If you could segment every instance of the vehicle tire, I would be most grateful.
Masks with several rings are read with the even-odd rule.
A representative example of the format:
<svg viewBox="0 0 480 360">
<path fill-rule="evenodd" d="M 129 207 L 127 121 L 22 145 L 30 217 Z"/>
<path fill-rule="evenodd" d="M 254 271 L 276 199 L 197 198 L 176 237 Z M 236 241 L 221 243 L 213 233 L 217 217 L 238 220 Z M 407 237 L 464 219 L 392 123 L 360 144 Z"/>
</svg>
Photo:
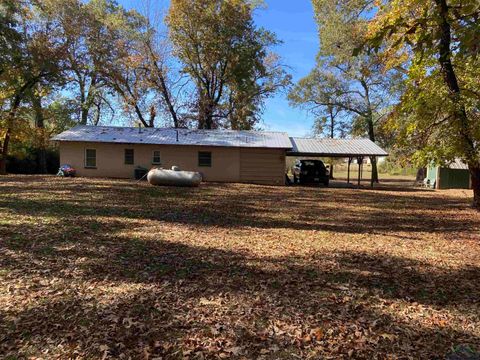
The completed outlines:
<svg viewBox="0 0 480 360">
<path fill-rule="evenodd" d="M 329 185 L 329 180 L 326 180 L 324 183 L 324 184 L 327 188 Z"/>
</svg>

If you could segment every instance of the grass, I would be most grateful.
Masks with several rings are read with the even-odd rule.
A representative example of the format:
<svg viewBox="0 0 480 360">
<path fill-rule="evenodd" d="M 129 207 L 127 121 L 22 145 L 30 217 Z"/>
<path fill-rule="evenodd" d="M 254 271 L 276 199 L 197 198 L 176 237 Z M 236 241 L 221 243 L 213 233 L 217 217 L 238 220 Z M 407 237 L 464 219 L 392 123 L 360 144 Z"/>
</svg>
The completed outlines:
<svg viewBox="0 0 480 360">
<path fill-rule="evenodd" d="M 409 174 L 413 171 L 410 169 L 397 169 L 397 173 L 379 172 L 379 180 L 400 180 L 413 183 L 415 182 L 415 175 Z M 334 177 L 339 180 L 343 180 L 347 179 L 348 173 L 348 166 L 344 164 L 338 164 L 334 166 Z M 365 184 L 369 183 L 371 178 L 371 164 L 364 164 L 362 171 L 362 183 Z M 356 183 L 358 179 L 358 164 L 351 164 L 350 173 L 350 182 Z"/>
<path fill-rule="evenodd" d="M 442 358 L 455 348 L 480 349 L 480 215 L 469 208 L 471 191 L 429 191 L 406 186 L 409 182 L 390 181 L 374 189 L 275 187 L 234 184 L 207 184 L 191 189 L 154 187 L 133 181 L 29 176 L 0 176 L 0 358 L 126 358 L 191 359 L 214 358 L 262 359 L 375 358 Z"/>
</svg>

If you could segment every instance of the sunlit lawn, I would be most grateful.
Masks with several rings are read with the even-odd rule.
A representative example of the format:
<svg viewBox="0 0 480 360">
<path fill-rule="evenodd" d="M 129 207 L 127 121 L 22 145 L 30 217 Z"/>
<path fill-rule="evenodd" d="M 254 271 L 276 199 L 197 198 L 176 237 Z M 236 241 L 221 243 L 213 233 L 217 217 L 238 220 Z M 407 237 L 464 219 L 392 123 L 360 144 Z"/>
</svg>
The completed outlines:
<svg viewBox="0 0 480 360">
<path fill-rule="evenodd" d="M 406 182 L 389 182 L 376 189 L 273 187 L 233 184 L 209 184 L 193 189 L 152 187 L 146 183 L 122 180 L 66 179 L 52 177 L 0 176 L 0 358 L 134 358 L 180 359 L 185 358 L 303 359 L 340 358 L 405 358 L 420 359 L 441 358 L 460 345 L 480 349 L 480 215 L 469 208 L 471 191 L 457 190 L 439 192 L 408 187 Z"/>
</svg>

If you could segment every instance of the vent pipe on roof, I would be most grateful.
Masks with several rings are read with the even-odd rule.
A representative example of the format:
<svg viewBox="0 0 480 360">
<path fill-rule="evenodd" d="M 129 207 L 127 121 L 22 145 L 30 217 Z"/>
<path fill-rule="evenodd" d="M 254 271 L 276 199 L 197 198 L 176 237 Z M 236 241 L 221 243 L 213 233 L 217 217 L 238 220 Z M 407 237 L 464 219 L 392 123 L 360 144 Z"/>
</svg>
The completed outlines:
<svg viewBox="0 0 480 360">
<path fill-rule="evenodd" d="M 179 140 L 179 133 L 177 128 L 176 133 L 176 142 L 180 141 Z"/>
<path fill-rule="evenodd" d="M 143 133 L 142 132 L 142 128 L 141 123 L 138 123 L 138 126 L 139 134 Z"/>
</svg>

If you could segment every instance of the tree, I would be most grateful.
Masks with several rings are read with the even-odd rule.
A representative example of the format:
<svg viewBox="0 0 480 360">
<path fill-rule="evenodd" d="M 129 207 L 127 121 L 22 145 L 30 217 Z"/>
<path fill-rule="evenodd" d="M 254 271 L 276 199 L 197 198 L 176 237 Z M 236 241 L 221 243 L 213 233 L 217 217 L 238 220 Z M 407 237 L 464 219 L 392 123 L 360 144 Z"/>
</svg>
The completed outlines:
<svg viewBox="0 0 480 360">
<path fill-rule="evenodd" d="M 26 91 L 21 86 L 19 90 L 15 88 L 15 82 L 18 72 L 16 68 L 16 60 L 21 57 L 21 41 L 22 37 L 19 31 L 18 15 L 25 10 L 15 0 L 1 0 L 0 5 L 0 43 L 2 51 L 0 51 L 0 101 L 2 117 L 0 119 L 0 174 L 6 174 L 6 159 L 13 126 L 13 119 L 20 104 L 20 95 L 16 94 Z"/>
<path fill-rule="evenodd" d="M 161 43 L 156 35 L 158 35 L 157 31 L 152 30 L 145 35 L 141 43 L 141 48 L 143 48 L 146 55 L 146 61 L 145 66 L 147 70 L 147 80 L 159 99 L 160 108 L 171 117 L 174 128 L 184 127 L 183 121 L 178 114 L 177 101 L 180 97 L 173 95 L 173 86 L 169 79 L 169 70 L 165 58 L 165 52 L 163 52 L 158 48 Z"/>
<path fill-rule="evenodd" d="M 246 59 L 242 61 L 241 70 L 236 72 L 232 82 L 228 86 L 227 90 L 226 111 L 221 112 L 226 120 L 225 127 L 237 130 L 251 130 L 260 120 L 260 116 L 263 110 L 264 101 L 273 94 L 286 88 L 291 84 L 291 76 L 287 74 L 280 62 L 280 58 L 277 54 L 267 51 L 268 45 L 276 41 L 272 34 L 266 33 L 262 36 L 262 40 L 256 45 L 258 49 L 251 51 L 252 56 L 248 61 Z"/>
<path fill-rule="evenodd" d="M 32 109 L 35 115 L 34 118 L 34 125 L 36 141 L 38 146 L 39 151 L 38 162 L 38 172 L 42 174 L 48 173 L 47 172 L 46 151 L 48 139 L 45 132 L 45 120 L 44 111 L 42 105 L 42 95 L 39 93 L 38 89 L 32 88 L 29 97 L 30 102 L 32 106 Z"/>
<path fill-rule="evenodd" d="M 78 0 L 43 0 L 45 11 L 52 20 L 58 23 L 57 32 L 50 35 L 64 40 L 68 47 L 67 55 L 65 60 L 67 88 L 75 93 L 79 106 L 79 123 L 84 124 L 98 124 L 100 116 L 108 112 L 115 113 L 115 105 L 120 105 L 128 116 L 132 114 L 145 126 L 152 126 L 157 110 L 149 96 L 158 91 L 160 99 L 165 99 L 174 122 L 178 123 L 164 65 L 161 58 L 155 30 L 149 26 L 149 20 L 135 11 L 128 11 L 112 0 L 92 0 L 85 2 Z M 113 95 L 117 95 L 121 104 L 116 104 Z"/>
<path fill-rule="evenodd" d="M 64 60 L 65 70 L 65 88 L 73 92 L 78 103 L 79 113 L 79 123 L 84 125 L 88 123 L 97 124 L 100 120 L 100 115 L 110 111 L 114 114 L 112 81 L 105 77 L 106 69 L 116 63 L 123 61 L 126 55 L 117 48 L 121 46 L 123 50 L 127 49 L 120 40 L 125 33 L 131 38 L 136 34 L 128 33 L 127 29 L 136 33 L 142 25 L 140 16 L 135 12 L 127 12 L 113 0 L 92 0 L 85 2 L 78 0 L 43 0 L 43 12 L 54 22 L 58 24 L 55 32 L 51 32 L 50 36 L 63 40 L 67 47 L 66 56 Z"/>
<path fill-rule="evenodd" d="M 339 86 L 338 80 L 334 74 L 317 67 L 307 76 L 299 81 L 291 90 L 288 96 L 290 104 L 304 109 L 313 114 L 315 118 L 312 130 L 314 136 L 324 136 L 332 138 L 338 137 L 344 138 L 351 128 L 351 121 L 343 107 L 336 105 L 339 101 L 338 98 L 343 91 Z M 334 161 L 330 158 L 330 179 L 334 179 Z"/>
<path fill-rule="evenodd" d="M 146 20 L 147 24 L 148 30 L 140 39 L 140 45 L 141 53 L 145 55 L 145 60 L 144 65 L 147 72 L 147 80 L 152 89 L 157 104 L 157 109 L 159 113 L 170 120 L 167 124 L 177 128 L 186 126 L 185 115 L 184 111 L 187 106 L 189 95 L 188 89 L 185 86 L 188 82 L 186 75 L 181 72 L 178 61 L 174 58 L 171 43 L 168 36 L 168 32 L 165 26 L 164 17 L 164 8 L 158 5 L 158 3 L 147 0 L 143 2 L 143 9 L 142 13 Z"/>
<path fill-rule="evenodd" d="M 35 18 L 34 13 L 36 6 L 28 2 L 15 2 L 7 0 L 2 0 L 0 8 L 0 17 L 3 21 L 0 30 L 0 43 L 4 46 L 0 59 L 0 104 L 2 108 L 2 130 L 0 144 L 0 174 L 6 173 L 6 160 L 18 109 L 35 87 L 43 85 L 57 78 L 60 73 L 59 63 L 64 54 L 63 44 L 57 42 L 49 37 L 49 32 L 52 24 L 41 19 Z"/>
<path fill-rule="evenodd" d="M 459 157 L 468 164 L 474 193 L 473 206 L 480 210 L 480 95 L 478 91 L 478 80 L 480 76 L 480 60 L 478 56 L 480 37 L 480 4 L 475 0 L 396 0 L 387 2 L 380 9 L 369 25 L 368 46 L 378 49 L 385 46 L 388 50 L 384 61 L 391 67 L 401 66 L 407 69 L 405 88 L 400 103 L 392 114 L 399 137 L 399 142 L 404 144 L 413 141 L 418 144 L 414 152 L 414 159 L 421 165 L 429 162 L 444 163 Z"/>
<path fill-rule="evenodd" d="M 30 99 L 32 95 L 28 95 L 17 112 L 15 120 L 13 124 L 11 141 L 9 147 L 9 151 L 10 169 L 18 171 L 27 171 L 33 173 L 45 173 L 55 171 L 55 161 L 57 150 L 54 144 L 49 141 L 52 136 L 70 128 L 76 124 L 77 108 L 73 101 L 61 98 L 58 98 L 58 94 L 45 95 L 37 92 L 38 98 L 41 102 L 41 112 L 38 111 L 37 105 L 34 106 L 34 101 Z M 40 128 L 38 121 L 44 122 Z M 25 167 L 21 164 L 29 165 Z"/>
<path fill-rule="evenodd" d="M 337 109 L 351 118 L 361 118 L 363 127 L 362 135 L 366 134 L 372 141 L 376 141 L 375 127 L 379 119 L 374 115 L 381 112 L 382 108 L 390 105 L 394 99 L 390 91 L 398 73 L 392 70 L 387 71 L 377 54 L 362 54 L 358 56 L 353 56 L 354 49 L 364 41 L 368 15 L 373 7 L 373 2 L 368 0 L 343 1 L 337 0 L 314 0 L 313 2 L 321 46 L 317 59 L 317 66 L 307 77 L 301 80 L 290 95 L 291 101 L 295 104 L 306 106 L 328 114 L 329 109 Z M 372 176 L 374 181 L 378 182 L 376 159 L 372 157 Z"/>
<path fill-rule="evenodd" d="M 66 56 L 64 60 L 65 70 L 65 87 L 74 94 L 78 103 L 79 123 L 84 125 L 88 123 L 90 112 L 94 104 L 96 96 L 104 84 L 98 73 L 98 68 L 106 56 L 105 51 L 99 51 L 102 47 L 110 45 L 101 39 L 103 30 L 96 25 L 94 9 L 99 7 L 98 1 L 85 4 L 78 0 L 43 0 L 43 15 L 57 23 L 56 31 L 50 33 L 50 37 L 55 37 L 64 41 L 67 47 Z"/>
<path fill-rule="evenodd" d="M 195 95 L 195 100 L 192 105 L 193 114 L 199 128 L 211 129 L 220 126 L 239 128 L 251 128 L 258 119 L 264 99 L 288 83 L 289 78 L 269 50 L 270 47 L 278 43 L 274 35 L 266 30 L 256 28 L 252 16 L 254 5 L 247 0 L 201 0 L 193 2 L 185 0 L 173 0 L 166 19 L 175 53 L 183 65 L 183 70 L 192 79 Z"/>
<path fill-rule="evenodd" d="M 339 101 L 339 97 L 347 90 L 340 88 L 337 77 L 332 73 L 319 68 L 315 68 L 304 78 L 300 79 L 298 83 L 289 92 L 288 97 L 290 104 L 306 110 L 315 116 L 313 131 L 314 136 L 324 136 L 332 138 L 337 137 L 345 137 L 351 126 L 351 119 L 345 115 L 346 113 L 342 107 L 336 105 Z"/>
<path fill-rule="evenodd" d="M 161 45 L 165 45 L 160 39 L 159 29 L 154 27 L 149 19 L 134 11 L 127 11 L 110 0 L 96 0 L 90 3 L 97 4 L 95 14 L 96 27 L 101 28 L 102 36 L 101 43 L 108 43 L 111 48 L 102 53 L 108 53 L 107 60 L 99 62 L 98 72 L 103 82 L 119 96 L 125 112 L 129 116 L 133 113 L 138 121 L 146 127 L 153 127 L 158 111 L 169 115 L 175 128 L 184 125 L 178 114 L 177 102 L 178 96 L 174 96 L 174 87 L 169 79 L 169 69 L 167 65 L 168 52 L 163 50 Z"/>
</svg>

